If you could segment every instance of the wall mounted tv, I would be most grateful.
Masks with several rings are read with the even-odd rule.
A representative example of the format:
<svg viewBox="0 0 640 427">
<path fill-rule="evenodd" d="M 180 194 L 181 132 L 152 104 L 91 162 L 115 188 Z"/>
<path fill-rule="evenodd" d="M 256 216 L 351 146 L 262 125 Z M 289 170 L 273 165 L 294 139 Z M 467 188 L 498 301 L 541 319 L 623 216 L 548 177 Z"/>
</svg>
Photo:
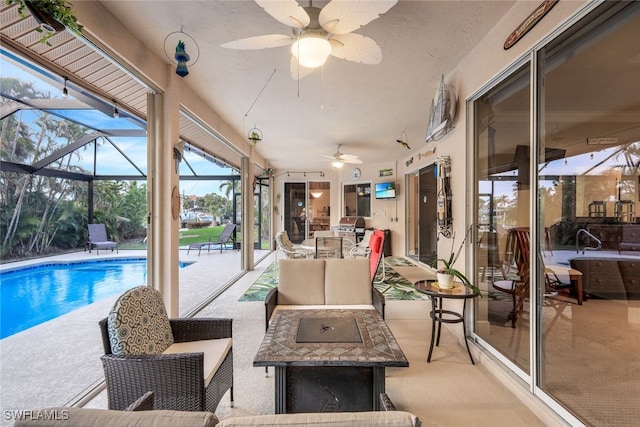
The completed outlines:
<svg viewBox="0 0 640 427">
<path fill-rule="evenodd" d="M 395 182 L 383 182 L 379 183 L 375 183 L 375 199 L 392 199 L 396 197 L 396 189 Z"/>
</svg>

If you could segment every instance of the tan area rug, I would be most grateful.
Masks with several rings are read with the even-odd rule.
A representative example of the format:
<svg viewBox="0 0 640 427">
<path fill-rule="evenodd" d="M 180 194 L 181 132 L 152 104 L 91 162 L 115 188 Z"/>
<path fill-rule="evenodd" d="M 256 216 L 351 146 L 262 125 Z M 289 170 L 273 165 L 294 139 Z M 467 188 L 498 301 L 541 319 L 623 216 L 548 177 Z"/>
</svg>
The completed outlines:
<svg viewBox="0 0 640 427">
<path fill-rule="evenodd" d="M 415 284 L 417 281 L 431 279 L 435 279 L 435 274 L 432 272 L 417 266 L 394 266 L 393 269 L 410 282 Z"/>
</svg>

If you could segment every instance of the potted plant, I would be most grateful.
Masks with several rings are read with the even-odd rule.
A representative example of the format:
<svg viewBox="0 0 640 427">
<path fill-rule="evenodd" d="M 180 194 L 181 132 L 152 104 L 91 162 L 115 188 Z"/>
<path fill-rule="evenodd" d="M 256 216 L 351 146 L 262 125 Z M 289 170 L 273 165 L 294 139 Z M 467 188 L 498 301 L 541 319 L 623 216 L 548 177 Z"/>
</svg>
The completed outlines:
<svg viewBox="0 0 640 427">
<path fill-rule="evenodd" d="M 25 16 L 25 9 L 29 10 L 32 15 L 40 25 L 37 31 L 43 34 L 39 42 L 51 45 L 48 41 L 56 32 L 62 31 L 65 27 L 77 34 L 81 34 L 83 26 L 79 24 L 73 12 L 71 5 L 65 0 L 4 0 L 7 5 L 18 4 L 18 12 L 21 17 Z"/>
<path fill-rule="evenodd" d="M 475 294 L 480 295 L 480 289 L 473 285 L 467 277 L 460 271 L 453 267 L 463 247 L 467 237 L 471 230 L 471 226 L 467 231 L 466 235 L 457 251 L 455 253 L 453 250 L 455 243 L 455 232 L 452 241 L 452 250 L 448 258 L 438 258 L 431 263 L 432 267 L 437 268 L 436 275 L 439 287 L 446 289 L 453 288 L 455 278 L 458 278 L 463 284 L 471 289 Z M 438 268 L 437 266 L 440 261 L 444 267 Z"/>
</svg>

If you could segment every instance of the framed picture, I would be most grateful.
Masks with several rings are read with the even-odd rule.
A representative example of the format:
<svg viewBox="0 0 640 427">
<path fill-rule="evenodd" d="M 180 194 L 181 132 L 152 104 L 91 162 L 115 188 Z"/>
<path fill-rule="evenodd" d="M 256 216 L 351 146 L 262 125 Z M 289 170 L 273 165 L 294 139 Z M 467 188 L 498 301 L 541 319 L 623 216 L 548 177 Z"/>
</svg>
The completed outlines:
<svg viewBox="0 0 640 427">
<path fill-rule="evenodd" d="M 383 169 L 379 170 L 379 177 L 382 177 L 393 176 L 393 169 L 391 168 L 386 168 L 388 169 Z"/>
</svg>

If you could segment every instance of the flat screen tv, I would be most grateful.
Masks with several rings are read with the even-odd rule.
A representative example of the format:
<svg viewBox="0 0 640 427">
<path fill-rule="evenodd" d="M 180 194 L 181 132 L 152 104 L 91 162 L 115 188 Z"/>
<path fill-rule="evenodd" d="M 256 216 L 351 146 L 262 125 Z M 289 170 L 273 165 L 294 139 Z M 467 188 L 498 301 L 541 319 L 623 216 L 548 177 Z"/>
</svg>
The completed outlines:
<svg viewBox="0 0 640 427">
<path fill-rule="evenodd" d="M 375 199 L 392 199 L 396 197 L 396 191 L 395 182 L 383 182 L 379 183 L 375 183 Z"/>
</svg>

